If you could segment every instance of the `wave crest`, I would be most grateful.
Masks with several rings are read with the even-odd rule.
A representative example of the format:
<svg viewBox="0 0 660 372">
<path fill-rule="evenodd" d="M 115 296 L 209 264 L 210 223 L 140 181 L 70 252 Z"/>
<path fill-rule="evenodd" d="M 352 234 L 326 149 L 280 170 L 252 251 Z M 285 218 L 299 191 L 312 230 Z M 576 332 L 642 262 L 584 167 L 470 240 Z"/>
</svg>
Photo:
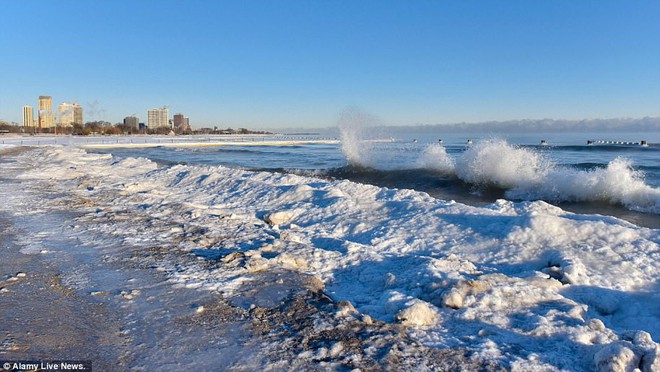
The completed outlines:
<svg viewBox="0 0 660 372">
<path fill-rule="evenodd" d="M 456 173 L 459 178 L 472 184 L 499 187 L 505 189 L 524 186 L 532 186 L 542 183 L 549 171 L 553 166 L 552 162 L 532 150 L 514 147 L 503 140 L 486 140 L 478 143 L 466 150 L 461 157 L 457 160 Z"/>
<path fill-rule="evenodd" d="M 521 185 L 507 191 L 506 196 L 510 198 L 527 200 L 534 199 L 541 199 L 551 201 L 571 201 L 575 202 L 588 201 L 606 201 L 613 204 L 621 204 L 629 209 L 651 213 L 660 213 L 660 189 L 651 187 L 644 182 L 642 172 L 634 170 L 630 160 L 618 157 L 610 162 L 606 168 L 590 170 L 577 170 L 564 167 L 557 167 L 549 172 L 540 184 L 534 185 Z"/>
<path fill-rule="evenodd" d="M 644 173 L 634 169 L 631 161 L 620 157 L 613 160 L 604 168 L 580 169 L 559 165 L 545 155 L 530 148 L 514 146 L 501 139 L 480 141 L 454 157 L 450 156 L 442 145 L 432 144 L 421 151 L 415 161 L 400 164 L 400 169 L 424 169 L 450 176 L 479 187 L 493 187 L 504 190 L 507 198 L 518 200 L 543 200 L 553 202 L 603 202 L 622 205 L 628 209 L 649 213 L 660 213 L 660 188 L 655 188 L 644 183 Z M 392 170 L 387 157 L 397 157 L 390 152 L 377 151 L 359 137 L 347 135 L 348 141 L 343 143 L 344 152 L 350 164 L 382 170 Z"/>
<path fill-rule="evenodd" d="M 417 161 L 417 165 L 419 168 L 431 170 L 446 174 L 453 174 L 455 171 L 455 162 L 448 154 L 443 145 L 434 144 L 427 147 L 422 153 Z"/>
</svg>

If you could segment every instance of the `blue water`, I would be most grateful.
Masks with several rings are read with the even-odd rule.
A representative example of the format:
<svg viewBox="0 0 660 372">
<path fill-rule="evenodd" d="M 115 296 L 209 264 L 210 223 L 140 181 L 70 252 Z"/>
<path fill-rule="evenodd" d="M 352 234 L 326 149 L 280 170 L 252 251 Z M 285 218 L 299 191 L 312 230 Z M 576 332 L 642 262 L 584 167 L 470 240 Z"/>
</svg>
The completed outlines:
<svg viewBox="0 0 660 372">
<path fill-rule="evenodd" d="M 513 145 L 528 149 L 540 154 L 559 166 L 577 170 L 588 171 L 605 167 L 616 158 L 628 159 L 645 184 L 653 188 L 660 188 L 660 133 L 577 133 L 563 134 L 551 133 L 529 134 L 490 134 L 389 131 L 385 128 L 370 134 L 372 138 L 388 140 L 383 142 L 370 143 L 370 153 L 378 163 L 372 167 L 363 167 L 350 164 L 343 152 L 340 144 L 313 144 L 278 147 L 270 146 L 239 146 L 184 148 L 159 147 L 153 148 L 121 148 L 97 151 L 110 153 L 120 157 L 146 157 L 162 164 L 181 164 L 220 165 L 256 170 L 288 172 L 334 179 L 348 179 L 358 182 L 393 188 L 408 188 L 426 192 L 435 197 L 454 200 L 473 205 L 483 205 L 505 196 L 505 190 L 494 187 L 481 187 L 465 183 L 454 176 L 439 173 L 429 169 L 420 169 L 417 161 L 423 151 L 440 140 L 450 157 L 458 160 L 466 150 L 466 143 L 469 138 L 475 143 L 482 140 L 503 139 Z M 660 217 L 654 213 L 642 213 L 612 202 L 573 202 L 558 200 L 547 200 L 565 209 L 582 213 L 594 213 L 617 216 L 637 224 L 660 229 Z M 587 145 L 586 140 L 599 140 L 632 142 L 649 141 L 650 147 L 632 146 Z M 314 139 L 320 137 L 308 135 L 288 137 L 292 139 Z M 538 145 L 542 139 L 547 142 L 547 146 Z M 326 134 L 323 138 L 334 137 Z"/>
</svg>

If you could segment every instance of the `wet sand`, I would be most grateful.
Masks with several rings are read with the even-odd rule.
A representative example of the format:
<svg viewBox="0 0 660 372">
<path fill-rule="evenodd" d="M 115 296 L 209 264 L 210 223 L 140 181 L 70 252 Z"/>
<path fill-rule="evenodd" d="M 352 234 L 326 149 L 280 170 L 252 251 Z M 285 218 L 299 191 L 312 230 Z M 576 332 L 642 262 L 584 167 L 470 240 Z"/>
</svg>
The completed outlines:
<svg viewBox="0 0 660 372">
<path fill-rule="evenodd" d="M 40 255 L 20 254 L 15 235 L 10 234 L 12 221 L 0 214 L 0 253 L 2 257 L 0 268 L 0 292 L 0 360 L 81 360 L 92 361 L 94 370 L 121 370 L 125 365 L 121 357 L 121 350 L 126 348 L 127 340 L 120 335 L 121 322 L 116 313 L 109 310 L 107 306 L 80 295 L 63 284 L 61 280 L 61 273 Z"/>
</svg>

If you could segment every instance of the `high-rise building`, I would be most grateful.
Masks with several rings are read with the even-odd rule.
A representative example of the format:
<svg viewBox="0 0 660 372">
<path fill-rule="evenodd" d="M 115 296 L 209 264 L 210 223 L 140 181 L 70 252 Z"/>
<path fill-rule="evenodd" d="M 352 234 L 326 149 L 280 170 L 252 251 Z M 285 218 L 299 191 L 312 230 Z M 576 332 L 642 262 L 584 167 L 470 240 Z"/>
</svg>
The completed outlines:
<svg viewBox="0 0 660 372">
<path fill-rule="evenodd" d="M 53 112 L 52 105 L 52 96 L 39 96 L 39 100 L 38 113 L 39 114 L 38 121 L 38 128 L 43 129 L 51 128 L 55 126 L 55 116 Z"/>
<path fill-rule="evenodd" d="M 74 107 L 74 124 L 84 125 L 83 124 L 83 110 L 82 106 L 76 104 Z"/>
<path fill-rule="evenodd" d="M 23 127 L 26 128 L 30 128 L 34 127 L 34 118 L 33 107 L 29 105 L 25 105 L 23 108 Z"/>
<path fill-rule="evenodd" d="M 65 127 L 70 127 L 76 124 L 83 125 L 82 107 L 75 103 L 68 103 L 64 102 L 58 106 L 58 122 L 60 126 Z"/>
<path fill-rule="evenodd" d="M 176 131 L 180 132 L 184 132 L 192 130 L 191 129 L 189 125 L 189 118 L 180 113 L 178 113 L 173 116 L 173 127 Z"/>
<path fill-rule="evenodd" d="M 71 104 L 65 102 L 58 105 L 58 125 L 64 127 L 68 127 L 72 126 L 73 122 L 73 108 Z"/>
<path fill-rule="evenodd" d="M 185 119 L 184 114 L 178 113 L 173 116 L 173 124 L 175 128 L 183 127 Z"/>
<path fill-rule="evenodd" d="M 147 124 L 150 129 L 165 128 L 169 128 L 169 111 L 167 107 L 162 108 L 148 109 L 148 117 Z"/>
<path fill-rule="evenodd" d="M 123 123 L 126 128 L 131 128 L 129 129 L 137 130 L 139 127 L 139 119 L 136 117 L 134 116 L 124 117 Z"/>
</svg>

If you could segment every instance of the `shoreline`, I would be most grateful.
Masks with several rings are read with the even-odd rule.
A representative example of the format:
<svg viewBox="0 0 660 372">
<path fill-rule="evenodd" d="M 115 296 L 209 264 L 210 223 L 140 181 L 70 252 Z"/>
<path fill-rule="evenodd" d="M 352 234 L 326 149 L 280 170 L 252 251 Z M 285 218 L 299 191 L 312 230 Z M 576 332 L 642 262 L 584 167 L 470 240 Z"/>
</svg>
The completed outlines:
<svg viewBox="0 0 660 372">
<path fill-rule="evenodd" d="M 94 149 L 121 148 L 142 148 L 165 147 L 210 147 L 233 146 L 265 146 L 288 147 L 304 145 L 327 144 L 339 144 L 339 140 L 320 140 L 280 141 L 241 141 L 193 142 L 184 142 L 171 140 L 171 142 L 164 142 L 152 143 L 148 142 L 140 143 L 129 143 L 91 144 L 82 145 L 79 147 Z"/>
<path fill-rule="evenodd" d="M 293 136 L 277 135 L 273 136 L 267 135 L 243 135 L 239 136 L 231 135 L 203 136 L 177 136 L 173 137 L 156 135 L 152 136 L 108 136 L 94 137 L 72 136 L 54 136 L 22 136 L 0 137 L 0 146 L 36 146 L 59 145 L 69 145 L 82 148 L 97 149 L 128 148 L 180 147 L 192 148 L 201 147 L 244 146 L 261 146 L 286 147 L 312 145 L 336 145 L 341 143 L 338 139 L 318 138 L 292 138 Z"/>
</svg>

